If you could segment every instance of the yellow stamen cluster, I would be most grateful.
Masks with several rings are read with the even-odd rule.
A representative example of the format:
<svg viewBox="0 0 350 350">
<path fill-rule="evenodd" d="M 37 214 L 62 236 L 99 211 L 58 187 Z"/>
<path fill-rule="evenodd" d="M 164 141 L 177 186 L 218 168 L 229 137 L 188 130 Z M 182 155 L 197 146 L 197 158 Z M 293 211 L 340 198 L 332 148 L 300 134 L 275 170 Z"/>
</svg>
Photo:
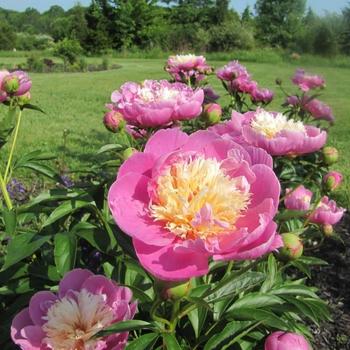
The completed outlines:
<svg viewBox="0 0 350 350">
<path fill-rule="evenodd" d="M 194 239 L 199 238 L 204 239 L 221 234 L 232 232 L 235 228 L 235 223 L 249 203 L 250 194 L 248 190 L 242 188 L 241 184 L 246 180 L 240 177 L 231 179 L 221 168 L 221 163 L 214 159 L 205 159 L 203 156 L 175 163 L 167 168 L 157 181 L 157 200 L 150 205 L 151 216 L 157 221 L 165 222 L 165 227 L 175 234 L 183 239 Z"/>
<path fill-rule="evenodd" d="M 251 123 L 252 128 L 257 132 L 261 134 L 270 139 L 274 138 L 278 133 L 284 130 L 290 131 L 305 132 L 305 127 L 303 123 L 299 121 L 295 121 L 291 119 L 288 120 L 286 116 L 280 113 L 274 115 L 264 110 L 257 111 L 257 113 Z"/>
</svg>

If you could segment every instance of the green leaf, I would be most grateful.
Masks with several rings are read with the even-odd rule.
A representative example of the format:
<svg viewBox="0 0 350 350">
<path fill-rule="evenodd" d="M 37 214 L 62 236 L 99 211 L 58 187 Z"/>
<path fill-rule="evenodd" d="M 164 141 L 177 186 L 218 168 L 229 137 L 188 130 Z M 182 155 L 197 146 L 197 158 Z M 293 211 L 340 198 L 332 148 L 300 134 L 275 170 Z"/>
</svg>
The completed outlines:
<svg viewBox="0 0 350 350">
<path fill-rule="evenodd" d="M 277 214 L 275 218 L 275 220 L 280 221 L 286 221 L 293 218 L 301 218 L 305 217 L 306 213 L 305 211 L 289 210 L 285 210 L 282 212 Z"/>
<path fill-rule="evenodd" d="M 25 258 L 31 255 L 41 247 L 42 245 L 50 240 L 51 236 L 48 235 L 44 236 L 38 235 L 37 233 L 27 232 L 18 235 L 13 238 L 8 245 L 7 249 L 7 253 L 4 264 L 1 270 L 2 271 L 6 269 Z"/>
<path fill-rule="evenodd" d="M 5 116 L 0 122 L 0 148 L 6 144 L 15 126 L 16 120 L 16 109 L 9 109 Z"/>
<path fill-rule="evenodd" d="M 6 234 L 11 237 L 12 236 L 15 234 L 17 225 L 17 214 L 15 209 L 9 210 L 8 209 L 4 207 L 2 213 L 4 221 Z"/>
<path fill-rule="evenodd" d="M 220 333 L 216 334 L 212 337 L 207 342 L 204 347 L 203 350 L 221 350 L 224 345 L 239 332 L 249 327 L 252 323 L 253 322 L 247 321 L 233 321 L 228 323 L 225 327 Z"/>
<path fill-rule="evenodd" d="M 63 276 L 67 272 L 74 268 L 76 258 L 77 246 L 77 241 L 74 235 L 70 233 L 58 233 L 55 235 L 54 244 L 55 242 L 54 255 L 55 262 L 58 272 Z"/>
<path fill-rule="evenodd" d="M 139 320 L 130 320 L 126 321 L 122 321 L 114 324 L 102 330 L 95 335 L 94 338 L 98 338 L 108 336 L 112 334 L 126 332 L 143 329 L 150 329 L 154 328 L 154 324 L 145 321 Z"/>
<path fill-rule="evenodd" d="M 182 350 L 182 349 L 179 344 L 176 338 L 173 334 L 168 333 L 164 333 L 162 336 L 167 350 Z"/>
<path fill-rule="evenodd" d="M 278 271 L 278 268 L 276 260 L 273 254 L 271 254 L 273 253 L 269 254 L 267 268 L 268 272 L 265 280 L 261 287 L 260 291 L 262 292 L 266 292 L 272 288 L 275 285 Z"/>
<path fill-rule="evenodd" d="M 109 144 L 102 146 L 97 152 L 97 154 L 99 154 L 107 152 L 114 150 L 118 151 L 123 149 L 124 147 L 122 145 L 118 144 Z"/>
<path fill-rule="evenodd" d="M 318 298 L 318 297 L 313 290 L 309 287 L 303 285 L 289 284 L 285 284 L 281 287 L 276 289 L 270 290 L 270 294 L 281 296 L 288 295 L 297 295 L 310 297 L 314 298 Z"/>
<path fill-rule="evenodd" d="M 283 300 L 277 296 L 259 293 L 258 292 L 256 293 L 250 293 L 246 295 L 234 302 L 227 311 L 228 312 L 230 312 L 237 309 L 244 308 L 263 308 L 281 304 L 283 304 Z"/>
<path fill-rule="evenodd" d="M 35 110 L 40 112 L 44 114 L 46 114 L 40 107 L 32 104 L 24 104 L 21 108 L 22 110 L 25 109 Z"/>
<path fill-rule="evenodd" d="M 34 161 L 28 161 L 24 163 L 19 164 L 21 165 L 16 164 L 15 169 L 22 168 L 27 168 L 33 170 L 39 174 L 43 175 L 57 182 L 61 182 L 61 178 L 57 172 L 47 165 L 46 164 L 42 164 L 38 162 Z"/>
<path fill-rule="evenodd" d="M 317 265 L 321 266 L 324 265 L 328 265 L 328 262 L 325 261 L 321 259 L 315 257 L 309 256 L 303 256 L 299 258 L 298 257 L 298 262 L 299 261 L 305 264 L 310 265 Z"/>
<path fill-rule="evenodd" d="M 85 196 L 85 198 L 83 197 L 78 198 L 80 199 L 73 199 L 66 201 L 61 204 L 55 209 L 44 223 L 43 226 L 44 227 L 48 226 L 52 224 L 58 220 L 76 211 L 77 210 L 82 208 L 91 206 L 95 204 L 91 198 L 89 197 L 91 196 Z"/>
<path fill-rule="evenodd" d="M 152 349 L 157 340 L 160 334 L 156 333 L 148 333 L 137 338 L 131 342 L 127 345 L 125 350 L 148 350 Z"/>
</svg>

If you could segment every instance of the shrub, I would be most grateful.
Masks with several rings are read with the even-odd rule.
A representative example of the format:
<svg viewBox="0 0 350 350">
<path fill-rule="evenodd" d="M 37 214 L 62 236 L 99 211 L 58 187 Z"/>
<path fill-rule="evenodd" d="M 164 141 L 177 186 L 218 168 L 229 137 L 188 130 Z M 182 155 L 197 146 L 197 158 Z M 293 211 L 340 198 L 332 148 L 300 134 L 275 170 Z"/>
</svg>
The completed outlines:
<svg viewBox="0 0 350 350">
<path fill-rule="evenodd" d="M 79 55 L 81 55 L 83 51 L 83 50 L 77 40 L 68 39 L 64 39 L 64 40 L 58 42 L 55 47 L 54 50 L 54 55 L 63 59 L 65 65 L 70 64 L 72 65 L 78 61 Z"/>
</svg>

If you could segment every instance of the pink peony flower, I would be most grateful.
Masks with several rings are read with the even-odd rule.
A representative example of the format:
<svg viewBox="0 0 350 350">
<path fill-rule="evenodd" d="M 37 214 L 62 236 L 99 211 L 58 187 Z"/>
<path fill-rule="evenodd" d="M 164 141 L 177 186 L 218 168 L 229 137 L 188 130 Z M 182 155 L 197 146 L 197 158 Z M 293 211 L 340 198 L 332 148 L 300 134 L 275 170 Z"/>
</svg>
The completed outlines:
<svg viewBox="0 0 350 350">
<path fill-rule="evenodd" d="M 336 202 L 333 200 L 329 200 L 328 196 L 324 196 L 320 202 L 317 207 L 311 214 L 309 218 L 310 222 L 325 225 L 333 225 L 339 222 L 343 216 L 345 209 L 337 206 Z"/>
<path fill-rule="evenodd" d="M 266 104 L 270 103 L 273 99 L 274 98 L 274 94 L 271 90 L 267 89 L 263 89 L 257 88 L 256 89 L 252 91 L 251 96 L 252 101 L 255 103 L 261 103 Z"/>
<path fill-rule="evenodd" d="M 313 194 L 310 190 L 306 189 L 303 185 L 299 186 L 293 190 L 294 189 L 287 189 L 286 192 L 286 196 L 284 202 L 286 208 L 292 210 L 305 210 L 305 211 L 310 209 L 311 197 L 312 199 Z"/>
<path fill-rule="evenodd" d="M 292 154 L 297 155 L 315 152 L 321 148 L 326 143 L 327 133 L 314 126 L 305 125 L 301 122 L 290 119 L 280 113 L 274 112 L 269 112 L 259 108 L 256 112 L 248 112 L 243 115 L 237 115 L 235 119 L 243 119 L 239 122 L 242 126 L 242 134 L 244 139 L 248 144 L 265 149 L 270 155 L 283 155 Z"/>
<path fill-rule="evenodd" d="M 264 350 L 311 350 L 310 346 L 306 339 L 301 335 L 294 333 L 289 333 L 281 331 L 276 331 L 268 336 L 265 342 Z"/>
<path fill-rule="evenodd" d="M 197 83 L 205 78 L 205 76 L 211 72 L 212 68 L 207 64 L 204 56 L 196 56 L 192 54 L 185 55 L 181 55 L 169 56 L 165 69 L 175 80 L 175 81 L 187 83 L 189 79 L 195 79 L 195 83 Z"/>
<path fill-rule="evenodd" d="M 246 80 L 250 80 L 250 76 L 246 68 L 237 61 L 232 61 L 228 63 L 228 64 L 221 68 L 217 70 L 216 74 L 219 79 L 222 80 L 230 82 L 238 78 L 246 78 Z"/>
<path fill-rule="evenodd" d="M 331 171 L 325 175 L 323 179 L 324 184 L 325 184 L 328 189 L 333 191 L 334 190 L 340 186 L 343 180 L 343 175 L 339 172 L 335 171 Z"/>
<path fill-rule="evenodd" d="M 7 98 L 7 94 L 5 90 L 3 90 L 3 82 L 4 78 L 10 74 L 7 70 L 0 70 L 0 103 L 5 101 Z"/>
<path fill-rule="evenodd" d="M 201 113 L 204 94 L 202 89 L 197 89 L 194 91 L 186 85 L 181 83 L 170 83 L 165 80 L 158 81 L 152 80 L 145 80 L 141 85 L 133 82 L 129 82 L 122 85 L 119 91 L 112 92 L 112 101 L 114 104 L 114 109 L 122 114 L 127 123 L 133 125 L 143 128 L 165 126 L 179 120 L 189 120 L 197 117 Z"/>
<path fill-rule="evenodd" d="M 1 90 L 2 90 L 9 94 L 16 96 L 21 96 L 25 94 L 31 89 L 32 83 L 28 75 L 23 71 L 18 70 L 8 74 L 3 77 L 1 86 Z"/>
<path fill-rule="evenodd" d="M 136 303 L 131 303 L 132 293 L 128 288 L 119 286 L 112 281 L 100 275 L 95 275 L 88 270 L 80 269 L 75 269 L 66 274 L 59 285 L 58 295 L 48 291 L 37 292 L 31 299 L 28 307 L 16 315 L 12 322 L 11 331 L 11 336 L 14 343 L 24 350 L 53 349 L 69 350 L 73 349 L 100 350 L 122 350 L 126 345 L 128 336 L 127 332 L 115 334 L 102 338 L 97 339 L 93 338 L 100 330 L 117 322 L 132 319 L 136 311 Z"/>
<path fill-rule="evenodd" d="M 334 122 L 335 118 L 333 114 L 332 110 L 329 106 L 317 99 L 313 99 L 307 103 L 302 107 L 307 111 L 316 119 L 321 119 L 326 120 L 330 122 Z"/>
<path fill-rule="evenodd" d="M 306 92 L 310 90 L 311 89 L 319 88 L 323 88 L 325 86 L 325 82 L 323 78 L 319 76 L 315 75 L 311 75 L 307 73 L 302 69 L 297 69 L 293 78 L 292 77 L 292 82 L 299 87 L 302 91 Z"/>
<path fill-rule="evenodd" d="M 256 90 L 257 90 L 258 86 L 257 82 L 254 81 L 249 78 L 242 76 L 234 80 L 228 85 L 229 91 L 243 93 L 252 95 Z"/>
<path fill-rule="evenodd" d="M 244 148 L 230 140 L 226 140 L 210 131 L 198 131 L 189 136 L 177 128 L 157 131 L 148 141 L 144 151 L 133 155 L 121 166 L 116 180 L 109 191 L 108 200 L 110 209 L 117 224 L 124 232 L 132 237 L 135 250 L 140 261 L 144 268 L 161 280 L 185 280 L 195 276 L 205 275 L 208 271 L 208 260 L 211 256 L 216 260 L 234 260 L 255 259 L 280 247 L 282 243 L 280 236 L 276 232 L 276 224 L 272 221 L 278 207 L 280 184 L 272 169 L 272 158 L 263 150 L 249 146 Z"/>
</svg>

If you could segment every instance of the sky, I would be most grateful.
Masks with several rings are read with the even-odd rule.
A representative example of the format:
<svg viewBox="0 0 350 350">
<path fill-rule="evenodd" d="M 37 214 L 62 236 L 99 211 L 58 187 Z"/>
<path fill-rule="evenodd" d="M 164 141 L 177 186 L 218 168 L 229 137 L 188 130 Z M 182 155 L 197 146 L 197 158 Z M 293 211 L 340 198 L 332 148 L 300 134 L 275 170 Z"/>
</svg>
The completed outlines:
<svg viewBox="0 0 350 350">
<path fill-rule="evenodd" d="M 41 11 L 45 11 L 53 5 L 59 5 L 66 9 L 72 7 L 78 0 L 0 0 L 0 7 L 21 11 L 26 9 L 28 7 L 33 7 Z M 324 11 L 339 12 L 348 4 L 350 3 L 350 0 L 307 0 L 307 6 L 311 6 L 318 14 L 323 14 Z M 249 5 L 253 8 L 255 0 L 231 0 L 231 6 L 239 12 L 242 12 L 247 5 Z M 88 0 L 80 0 L 79 2 L 83 5 L 88 5 L 92 1 Z"/>
</svg>

